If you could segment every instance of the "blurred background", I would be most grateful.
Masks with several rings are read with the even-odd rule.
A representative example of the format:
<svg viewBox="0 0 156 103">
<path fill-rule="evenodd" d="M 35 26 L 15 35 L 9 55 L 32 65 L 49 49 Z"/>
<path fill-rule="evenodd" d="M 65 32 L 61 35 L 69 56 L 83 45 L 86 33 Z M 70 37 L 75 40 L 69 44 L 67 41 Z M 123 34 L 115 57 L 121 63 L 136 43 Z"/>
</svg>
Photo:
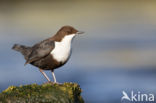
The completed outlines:
<svg viewBox="0 0 156 103">
<path fill-rule="evenodd" d="M 77 82 L 83 90 L 82 95 L 86 103 L 120 103 L 123 89 L 128 93 L 133 90 L 136 94 L 139 90 L 142 93 L 151 93 L 156 94 L 156 1 L 152 0 L 84 0 L 80 1 L 76 0 L 32 0 L 14 0 L 10 1 L 6 0 L 4 1 L 0 1 L 0 91 L 2 91 L 12 84 L 17 86 L 34 83 L 41 84 L 47 81 L 46 80 L 35 66 L 28 65 L 24 66 L 25 61 L 23 57 L 20 53 L 11 50 L 13 44 L 17 43 L 29 46 L 31 46 L 36 43 L 53 35 L 64 25 L 70 25 L 81 31 L 85 31 L 85 35 L 77 36 L 72 45 L 73 49 L 73 53 L 68 63 L 59 69 L 55 70 L 55 74 L 58 82 L 62 83 L 67 82 Z M 50 71 L 45 71 L 51 79 L 52 79 Z"/>
</svg>

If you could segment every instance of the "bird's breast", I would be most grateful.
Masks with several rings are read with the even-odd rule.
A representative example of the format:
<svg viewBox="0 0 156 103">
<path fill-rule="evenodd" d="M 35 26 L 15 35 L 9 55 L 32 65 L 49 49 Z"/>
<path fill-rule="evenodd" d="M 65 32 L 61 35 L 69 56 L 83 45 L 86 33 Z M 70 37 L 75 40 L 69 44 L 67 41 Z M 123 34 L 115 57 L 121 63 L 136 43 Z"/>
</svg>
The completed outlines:
<svg viewBox="0 0 156 103">
<path fill-rule="evenodd" d="M 55 47 L 51 52 L 51 56 L 52 54 L 53 58 L 59 62 L 62 62 L 63 63 L 67 61 L 71 53 L 71 44 L 69 43 L 63 42 L 65 43 L 59 42 L 55 42 Z"/>
</svg>

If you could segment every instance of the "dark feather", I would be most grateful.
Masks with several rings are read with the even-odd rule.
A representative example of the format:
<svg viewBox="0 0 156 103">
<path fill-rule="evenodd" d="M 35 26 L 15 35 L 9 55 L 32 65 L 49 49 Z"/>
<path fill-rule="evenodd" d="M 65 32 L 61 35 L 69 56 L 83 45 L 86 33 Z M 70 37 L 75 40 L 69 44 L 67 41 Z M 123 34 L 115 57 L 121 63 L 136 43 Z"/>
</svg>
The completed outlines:
<svg viewBox="0 0 156 103">
<path fill-rule="evenodd" d="M 52 41 L 48 39 L 46 40 L 45 40 L 37 44 L 32 47 L 32 51 L 28 57 L 27 61 L 26 61 L 25 65 L 32 62 L 36 61 L 50 54 L 50 53 L 54 48 L 54 41 Z"/>
<path fill-rule="evenodd" d="M 16 44 L 12 47 L 12 49 L 17 51 L 21 53 L 21 55 L 22 53 L 25 58 L 27 61 L 29 54 L 30 56 L 30 54 L 32 50 L 32 48 L 27 46 Z"/>
</svg>

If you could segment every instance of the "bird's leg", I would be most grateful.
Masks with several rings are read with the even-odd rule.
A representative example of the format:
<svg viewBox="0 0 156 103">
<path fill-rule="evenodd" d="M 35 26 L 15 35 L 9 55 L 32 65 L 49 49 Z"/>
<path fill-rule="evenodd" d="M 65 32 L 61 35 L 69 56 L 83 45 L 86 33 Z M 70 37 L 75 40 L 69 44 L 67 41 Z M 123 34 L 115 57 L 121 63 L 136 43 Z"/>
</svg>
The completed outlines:
<svg viewBox="0 0 156 103">
<path fill-rule="evenodd" d="M 51 82 L 47 75 L 46 75 L 42 69 L 39 69 L 40 71 L 48 81 L 49 82 Z"/>
<path fill-rule="evenodd" d="M 56 82 L 56 78 L 53 70 L 50 72 L 52 72 L 53 80 L 54 78 L 54 83 L 58 83 Z"/>
</svg>

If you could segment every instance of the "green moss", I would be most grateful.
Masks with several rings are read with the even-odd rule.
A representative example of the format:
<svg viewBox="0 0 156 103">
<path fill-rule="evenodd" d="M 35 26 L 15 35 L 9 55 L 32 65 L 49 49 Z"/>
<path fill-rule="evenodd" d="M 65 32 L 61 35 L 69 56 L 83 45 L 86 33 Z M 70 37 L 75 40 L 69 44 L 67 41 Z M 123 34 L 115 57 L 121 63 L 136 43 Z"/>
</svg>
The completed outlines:
<svg viewBox="0 0 156 103">
<path fill-rule="evenodd" d="M 84 103 L 84 102 L 80 94 L 81 94 L 81 89 L 79 85 L 75 83 L 70 83 L 58 84 L 54 84 L 48 83 L 46 84 L 39 85 L 35 84 L 27 85 L 17 87 L 13 86 L 11 86 L 5 90 L 1 93 L 0 94 L 0 103 Z"/>
</svg>

